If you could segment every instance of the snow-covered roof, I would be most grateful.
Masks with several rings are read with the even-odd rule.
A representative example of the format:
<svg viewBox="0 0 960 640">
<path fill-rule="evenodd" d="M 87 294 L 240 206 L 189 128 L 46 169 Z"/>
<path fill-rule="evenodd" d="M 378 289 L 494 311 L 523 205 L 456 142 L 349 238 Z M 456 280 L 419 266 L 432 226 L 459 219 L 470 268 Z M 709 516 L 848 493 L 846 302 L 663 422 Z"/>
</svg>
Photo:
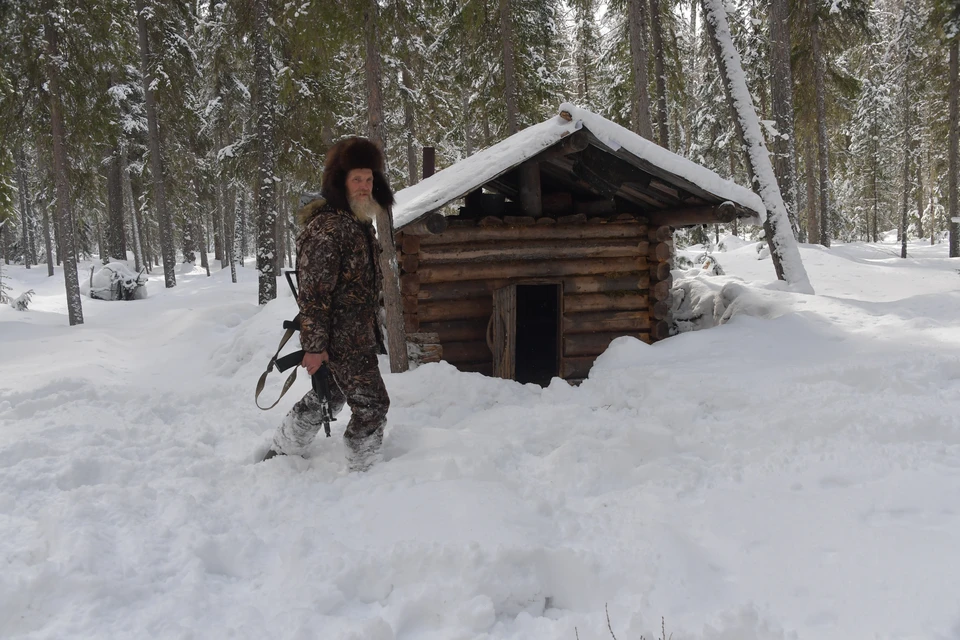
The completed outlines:
<svg viewBox="0 0 960 640">
<path fill-rule="evenodd" d="M 613 151 L 622 149 L 637 157 L 690 182 L 721 200 L 729 200 L 761 216 L 765 215 L 766 210 L 759 196 L 752 191 L 721 177 L 715 173 L 652 142 L 601 116 L 564 102 L 558 111 L 568 113 L 573 117 L 569 121 L 559 115 L 525 129 L 397 193 L 393 211 L 395 228 L 399 229 L 426 214 L 473 191 L 545 150 L 572 133 L 584 128 Z"/>
</svg>

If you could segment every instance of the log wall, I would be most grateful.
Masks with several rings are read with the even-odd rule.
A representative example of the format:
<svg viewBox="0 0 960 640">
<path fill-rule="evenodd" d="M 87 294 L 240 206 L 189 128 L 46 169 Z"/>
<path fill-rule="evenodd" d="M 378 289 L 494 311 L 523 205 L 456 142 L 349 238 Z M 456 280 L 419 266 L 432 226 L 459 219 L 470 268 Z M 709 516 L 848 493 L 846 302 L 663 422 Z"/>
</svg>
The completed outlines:
<svg viewBox="0 0 960 640">
<path fill-rule="evenodd" d="M 487 327 L 492 311 L 494 290 L 513 284 L 556 283 L 562 285 L 561 334 L 561 378 L 584 379 L 595 359 L 617 336 L 630 335 L 649 343 L 666 336 L 664 327 L 669 311 L 669 262 L 674 253 L 670 227 L 649 227 L 643 218 L 628 215 L 593 217 L 580 214 L 557 218 L 505 217 L 476 220 L 448 218 L 449 226 L 439 234 L 415 235 L 406 230 L 396 236 L 406 332 L 437 334 L 444 359 L 462 370 L 491 374 L 493 357 L 487 343 Z"/>
</svg>

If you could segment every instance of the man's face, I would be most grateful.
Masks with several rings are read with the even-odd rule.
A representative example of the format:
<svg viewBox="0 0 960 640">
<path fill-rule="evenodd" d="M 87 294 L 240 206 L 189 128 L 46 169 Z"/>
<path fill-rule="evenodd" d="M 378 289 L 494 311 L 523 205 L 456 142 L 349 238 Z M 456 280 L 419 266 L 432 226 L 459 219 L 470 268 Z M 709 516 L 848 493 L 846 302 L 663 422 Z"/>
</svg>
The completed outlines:
<svg viewBox="0 0 960 640">
<path fill-rule="evenodd" d="M 347 195 L 349 200 L 355 200 L 363 202 L 368 201 L 371 195 L 373 186 L 373 173 L 371 169 L 364 168 L 362 169 L 351 169 L 348 173 L 346 179 Z"/>
</svg>

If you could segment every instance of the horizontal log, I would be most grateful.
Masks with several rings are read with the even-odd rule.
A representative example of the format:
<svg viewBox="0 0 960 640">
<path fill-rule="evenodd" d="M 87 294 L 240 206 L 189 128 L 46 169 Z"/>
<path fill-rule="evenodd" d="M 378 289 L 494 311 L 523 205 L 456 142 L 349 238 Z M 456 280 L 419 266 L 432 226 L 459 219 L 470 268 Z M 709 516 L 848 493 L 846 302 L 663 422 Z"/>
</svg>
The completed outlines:
<svg viewBox="0 0 960 640">
<path fill-rule="evenodd" d="M 581 213 L 580 213 L 558 217 L 557 222 L 558 225 L 581 225 L 586 224 L 588 219 L 586 215 Z"/>
<path fill-rule="evenodd" d="M 671 276 L 671 266 L 669 262 L 660 262 L 650 266 L 649 270 L 651 281 L 661 281 Z"/>
<path fill-rule="evenodd" d="M 660 321 L 656 322 L 651 330 L 651 335 L 655 341 L 661 340 L 669 337 L 670 333 L 669 329 L 670 327 L 669 323 L 661 319 Z"/>
<path fill-rule="evenodd" d="M 507 278 L 433 283 L 421 285 L 417 280 L 419 300 L 458 300 L 489 295 L 494 291 L 512 283 L 523 284 L 554 284 L 561 281 L 565 295 L 625 291 L 645 291 L 649 288 L 650 278 L 647 271 L 636 272 L 616 273 L 597 275 L 577 275 L 564 277 L 560 279 L 525 280 L 521 282 Z"/>
<path fill-rule="evenodd" d="M 406 336 L 407 342 L 421 345 L 430 344 L 439 344 L 440 342 L 439 334 L 435 332 L 418 332 L 414 333 L 408 333 Z"/>
<path fill-rule="evenodd" d="M 614 291 L 616 292 L 563 295 L 564 313 L 575 313 L 593 311 L 631 310 L 649 309 L 649 301 L 646 292 Z"/>
<path fill-rule="evenodd" d="M 536 223 L 537 225 L 544 226 L 556 225 L 556 219 L 551 217 L 543 217 L 537 218 Z"/>
<path fill-rule="evenodd" d="M 648 270 L 647 258 L 643 256 L 637 257 L 605 258 L 596 258 L 572 260 L 528 261 L 513 261 L 490 263 L 462 263 L 421 265 L 418 271 L 422 285 L 428 283 L 505 278 L 556 278 L 573 275 L 590 275 Z"/>
<path fill-rule="evenodd" d="M 405 254 L 415 254 L 419 252 L 420 248 L 420 236 L 404 234 L 401 243 L 401 251 Z"/>
<path fill-rule="evenodd" d="M 663 242 L 672 239 L 673 235 L 672 227 L 665 225 L 660 226 L 651 226 L 649 232 L 649 238 L 651 242 Z"/>
<path fill-rule="evenodd" d="M 403 312 L 404 314 L 417 315 L 418 313 L 418 298 L 414 295 L 404 295 L 401 300 Z"/>
<path fill-rule="evenodd" d="M 731 222 L 738 217 L 749 217 L 755 214 L 730 203 L 724 203 L 718 206 L 705 206 L 659 211 L 650 215 L 651 219 L 659 224 L 669 225 L 675 227 L 680 227 Z"/>
<path fill-rule="evenodd" d="M 435 236 L 422 236 L 420 245 L 422 252 L 427 246 L 445 245 L 462 245 L 470 243 L 536 239 L 545 240 L 582 240 L 608 238 L 630 238 L 647 239 L 648 227 L 642 224 L 625 223 L 623 224 L 581 225 L 564 226 L 560 225 L 544 226 L 540 225 L 507 227 L 451 227 L 442 233 Z"/>
<path fill-rule="evenodd" d="M 407 345 L 407 353 L 410 361 L 420 364 L 424 364 L 434 362 L 440 362 L 443 358 L 443 347 L 439 344 L 426 344 L 426 345 L 408 342 Z"/>
<path fill-rule="evenodd" d="M 416 259 L 419 255 L 419 265 L 464 262 L 488 262 L 514 260 L 552 260 L 646 256 L 649 250 L 649 243 L 645 241 L 636 242 L 632 239 L 599 239 L 593 241 L 577 243 L 563 240 L 548 240 L 510 241 L 480 245 L 471 245 L 455 247 L 426 247 L 418 254 L 410 257 Z M 416 269 L 406 269 L 408 256 L 403 256 L 403 266 L 409 273 Z"/>
<path fill-rule="evenodd" d="M 417 333 L 420 329 L 419 322 L 418 318 L 416 314 L 403 314 L 404 325 L 404 329 L 406 333 Z"/>
<path fill-rule="evenodd" d="M 560 377 L 564 379 L 586 379 L 596 359 L 595 355 L 588 357 L 567 357 L 561 358 L 560 369 Z"/>
<path fill-rule="evenodd" d="M 417 295 L 421 288 L 419 276 L 414 273 L 409 273 L 400 275 L 400 284 L 401 294 L 406 295 Z"/>
<path fill-rule="evenodd" d="M 441 233 L 447 228 L 448 224 L 446 217 L 439 213 L 433 212 L 427 214 L 416 220 L 402 227 L 402 231 L 405 236 L 409 235 L 418 236 L 428 236 Z"/>
<path fill-rule="evenodd" d="M 675 252 L 672 240 L 666 242 L 662 242 L 652 245 L 650 253 L 652 259 L 658 262 L 665 263 L 670 261 L 674 257 Z"/>
<path fill-rule="evenodd" d="M 488 358 L 492 359 L 492 355 L 485 339 L 478 341 L 443 342 L 444 359 L 450 362 L 465 362 L 482 361 Z"/>
<path fill-rule="evenodd" d="M 402 254 L 400 257 L 400 265 L 404 273 L 413 273 L 417 271 L 420 262 L 419 257 L 420 254 Z"/>
<path fill-rule="evenodd" d="M 417 314 L 420 322 L 424 323 L 475 318 L 488 318 L 492 312 L 492 297 L 482 297 L 463 300 L 431 301 L 423 301 L 418 307 Z"/>
<path fill-rule="evenodd" d="M 489 318 L 476 318 L 472 319 L 421 323 L 419 330 L 423 332 L 432 332 L 438 335 L 442 344 L 458 341 L 477 341 L 486 339 L 486 330 Z"/>
<path fill-rule="evenodd" d="M 505 225 L 512 226 L 530 226 L 536 224 L 536 218 L 532 216 L 504 216 L 503 219 Z"/>
<path fill-rule="evenodd" d="M 579 333 L 588 333 L 614 331 L 631 332 L 642 332 L 650 329 L 651 321 L 649 314 L 645 309 L 640 311 L 599 312 L 577 313 L 565 313 L 563 317 L 563 327 L 564 335 Z"/>
<path fill-rule="evenodd" d="M 653 307 L 653 318 L 657 320 L 665 320 L 669 318 L 670 313 L 672 306 L 672 296 L 669 296 L 668 299 L 657 301 Z"/>
<path fill-rule="evenodd" d="M 574 334 L 563 337 L 563 357 L 581 357 L 588 356 L 595 357 L 603 353 L 614 339 L 626 335 L 650 344 L 651 340 L 650 334 L 637 332 L 630 333 L 616 332 L 605 332 L 601 333 Z"/>
<path fill-rule="evenodd" d="M 571 276 L 563 279 L 564 289 L 564 295 L 613 291 L 642 291 L 649 288 L 650 278 L 648 272 L 632 272 L 628 273 L 614 273 L 598 275 Z"/>
<path fill-rule="evenodd" d="M 671 292 L 673 284 L 672 276 L 667 278 L 656 283 L 652 288 L 651 295 L 658 301 L 666 300 L 671 297 Z"/>
<path fill-rule="evenodd" d="M 478 221 L 477 226 L 484 228 L 497 228 L 505 226 L 504 220 L 500 217 L 494 216 L 487 216 Z"/>
</svg>

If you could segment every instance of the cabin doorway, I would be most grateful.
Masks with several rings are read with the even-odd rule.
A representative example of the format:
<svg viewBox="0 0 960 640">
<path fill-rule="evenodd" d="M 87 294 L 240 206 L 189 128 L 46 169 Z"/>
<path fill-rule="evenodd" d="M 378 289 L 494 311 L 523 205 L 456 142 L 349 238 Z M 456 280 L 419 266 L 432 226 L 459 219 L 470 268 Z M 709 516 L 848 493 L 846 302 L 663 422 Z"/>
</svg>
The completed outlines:
<svg viewBox="0 0 960 640">
<path fill-rule="evenodd" d="M 559 284 L 520 284 L 501 288 L 494 292 L 491 345 L 494 376 L 516 380 L 523 383 L 531 382 L 545 387 L 554 376 L 559 376 L 560 349 L 561 288 Z"/>
</svg>

